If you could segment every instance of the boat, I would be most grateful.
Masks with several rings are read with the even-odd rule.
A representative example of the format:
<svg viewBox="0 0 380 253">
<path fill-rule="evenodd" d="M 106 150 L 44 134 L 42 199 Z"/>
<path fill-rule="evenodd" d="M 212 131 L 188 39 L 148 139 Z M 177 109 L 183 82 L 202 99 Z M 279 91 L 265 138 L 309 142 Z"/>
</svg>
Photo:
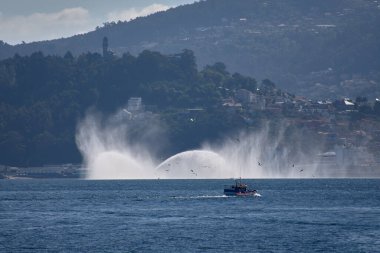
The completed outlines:
<svg viewBox="0 0 380 253">
<path fill-rule="evenodd" d="M 225 185 L 224 190 L 224 195 L 229 196 L 259 196 L 259 195 L 256 190 L 250 189 L 249 188 L 247 184 L 242 183 L 241 178 L 239 180 L 235 180 L 235 184 L 233 185 Z"/>
</svg>

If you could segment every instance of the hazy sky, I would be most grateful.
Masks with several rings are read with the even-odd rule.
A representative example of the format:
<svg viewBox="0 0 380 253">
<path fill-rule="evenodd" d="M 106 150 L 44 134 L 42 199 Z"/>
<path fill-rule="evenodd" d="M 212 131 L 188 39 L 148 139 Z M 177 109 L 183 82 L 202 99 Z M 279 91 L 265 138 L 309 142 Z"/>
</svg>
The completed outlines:
<svg viewBox="0 0 380 253">
<path fill-rule="evenodd" d="M 27 42 L 45 40 L 71 36 L 75 34 L 87 32 L 93 30 L 96 26 L 100 26 L 105 22 L 124 20 L 129 20 L 139 16 L 143 16 L 158 11 L 163 10 L 183 4 L 193 3 L 196 0 L 106 0 L 102 1 L 96 0 L 0 0 L 0 39 L 10 44 L 18 44 L 23 41 Z"/>
</svg>

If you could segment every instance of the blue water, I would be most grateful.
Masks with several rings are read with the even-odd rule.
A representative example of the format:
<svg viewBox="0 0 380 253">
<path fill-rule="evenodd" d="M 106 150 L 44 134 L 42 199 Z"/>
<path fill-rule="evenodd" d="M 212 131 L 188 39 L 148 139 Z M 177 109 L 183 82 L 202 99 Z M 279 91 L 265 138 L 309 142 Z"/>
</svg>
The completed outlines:
<svg viewBox="0 0 380 253">
<path fill-rule="evenodd" d="M 355 179 L 285 180 L 248 180 L 247 184 L 254 185 L 263 197 L 223 197 L 222 190 L 224 184 L 233 183 L 229 180 L 157 180 L 113 181 L 57 180 L 45 180 L 0 180 L 0 252 L 230 252 L 234 251 L 255 252 L 380 252 L 380 180 Z"/>
</svg>

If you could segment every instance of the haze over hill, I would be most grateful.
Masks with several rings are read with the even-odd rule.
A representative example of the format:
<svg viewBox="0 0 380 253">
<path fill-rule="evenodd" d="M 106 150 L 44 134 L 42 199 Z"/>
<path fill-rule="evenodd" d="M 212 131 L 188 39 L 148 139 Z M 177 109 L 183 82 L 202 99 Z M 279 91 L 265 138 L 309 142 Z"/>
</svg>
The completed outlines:
<svg viewBox="0 0 380 253">
<path fill-rule="evenodd" d="M 367 96 L 372 98 L 380 95 L 380 31 L 378 27 L 380 23 L 380 5 L 377 1 L 361 0 L 296 1 L 244 0 L 208 0 L 171 9 L 142 18 L 138 18 L 129 22 L 107 23 L 102 27 L 88 33 L 67 38 L 12 46 L 6 44 L 0 45 L 0 58 L 12 57 L 15 53 L 22 55 L 40 50 L 47 54 L 57 54 L 62 55 L 69 51 L 76 55 L 87 51 L 100 52 L 102 37 L 107 36 L 109 40 L 109 45 L 115 54 L 130 53 L 137 54 L 145 49 L 167 53 L 174 53 L 186 48 L 194 51 L 200 67 L 219 61 L 224 62 L 231 71 L 237 71 L 260 79 L 269 78 L 277 83 L 279 87 L 287 89 L 294 93 L 311 97 Z"/>
</svg>

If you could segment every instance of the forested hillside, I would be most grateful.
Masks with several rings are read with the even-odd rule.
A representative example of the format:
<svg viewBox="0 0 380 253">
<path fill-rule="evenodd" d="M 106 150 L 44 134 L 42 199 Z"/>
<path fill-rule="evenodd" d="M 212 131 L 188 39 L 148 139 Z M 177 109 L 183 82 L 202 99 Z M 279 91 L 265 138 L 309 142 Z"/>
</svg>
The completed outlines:
<svg viewBox="0 0 380 253">
<path fill-rule="evenodd" d="M 10 46 L 3 43 L 0 47 L 0 58 L 11 57 L 16 53 L 23 55 L 42 50 L 46 54 L 64 55 L 69 49 L 75 56 L 85 52 L 100 52 L 102 37 L 107 36 L 112 50 L 118 55 L 129 52 L 134 56 L 146 49 L 167 53 L 175 53 L 187 48 L 194 51 L 200 67 L 220 61 L 225 63 L 230 70 L 263 79 L 269 77 L 281 87 L 298 94 L 324 98 L 368 96 L 373 98 L 380 95 L 380 28 L 380 7 L 378 1 L 360 0 L 323 0 L 319 1 L 309 0 L 300 1 L 296 0 L 283 1 L 267 0 L 209 0 L 175 8 L 143 18 L 138 18 L 129 22 L 107 23 L 91 32 L 63 39 Z"/>
<path fill-rule="evenodd" d="M 241 119 L 229 118 L 219 110 L 223 96 L 228 96 L 232 88 L 244 88 L 252 91 L 256 91 L 256 83 L 254 79 L 237 74 L 231 75 L 222 63 L 207 66 L 198 72 L 193 51 L 185 50 L 180 53 L 172 55 L 163 55 L 157 52 L 145 51 L 135 57 L 128 54 L 118 57 L 107 54 L 103 56 L 97 53 L 87 53 L 74 58 L 70 52 L 62 56 L 44 56 L 40 51 L 29 56 L 16 56 L 0 62 L 0 164 L 15 165 L 38 165 L 50 163 L 81 162 L 81 158 L 75 143 L 75 132 L 77 124 L 84 116 L 87 110 L 92 108 L 107 115 L 118 109 L 125 107 L 129 98 L 135 96 L 142 97 L 151 110 L 161 113 L 176 141 L 170 150 L 191 148 L 210 138 L 216 138 L 218 134 L 241 126 Z M 207 109 L 196 129 L 189 128 L 179 120 L 171 116 L 170 109 L 180 110 L 193 107 Z M 190 131 L 196 132 L 196 138 Z"/>
</svg>

